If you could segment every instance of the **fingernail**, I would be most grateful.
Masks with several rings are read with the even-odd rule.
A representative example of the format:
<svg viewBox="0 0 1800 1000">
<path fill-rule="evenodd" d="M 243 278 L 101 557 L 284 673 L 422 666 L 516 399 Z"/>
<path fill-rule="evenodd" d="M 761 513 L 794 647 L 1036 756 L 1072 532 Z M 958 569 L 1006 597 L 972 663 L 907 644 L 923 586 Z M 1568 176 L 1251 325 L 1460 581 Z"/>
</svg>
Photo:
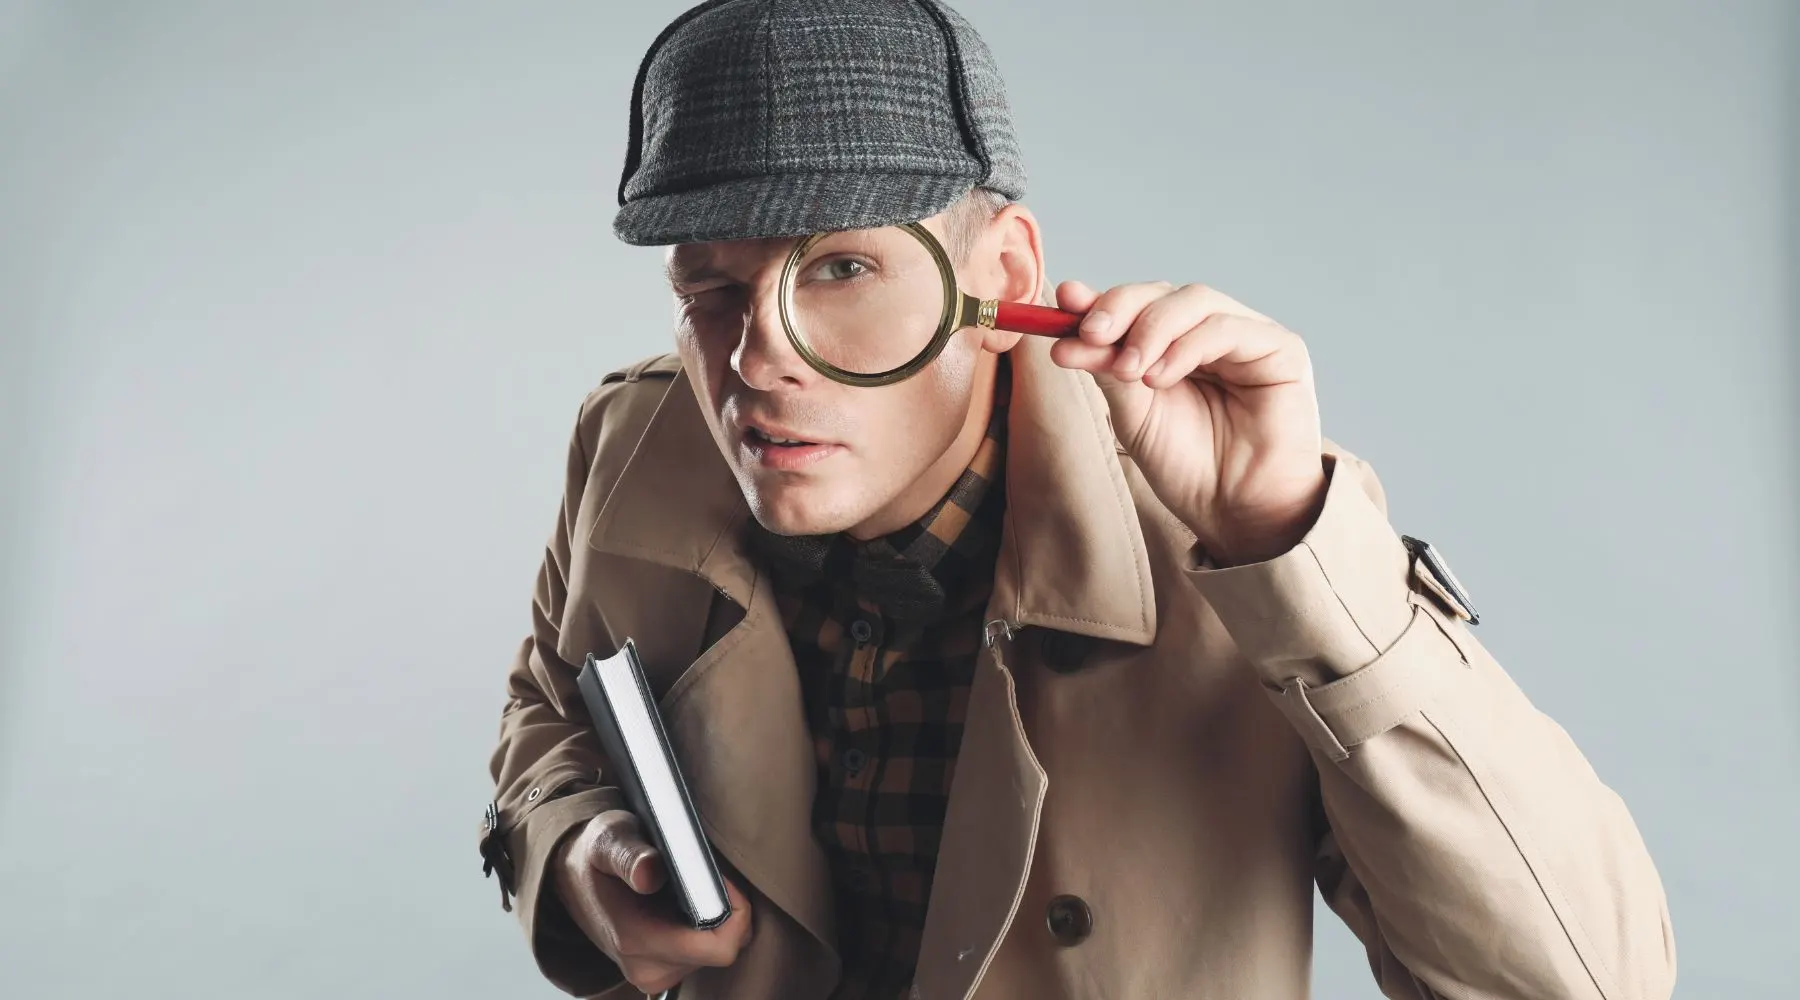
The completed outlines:
<svg viewBox="0 0 1800 1000">
<path fill-rule="evenodd" d="M 1115 370 L 1121 374 L 1135 373 L 1141 363 L 1142 355 L 1140 350 L 1135 347 L 1126 347 L 1118 358 Z"/>
<path fill-rule="evenodd" d="M 1167 360 L 1162 360 L 1151 366 L 1144 376 L 1145 381 L 1156 379 L 1167 367 Z"/>
<path fill-rule="evenodd" d="M 1110 328 L 1112 324 L 1112 317 L 1106 311 L 1096 311 L 1089 314 L 1083 321 L 1081 328 L 1082 332 L 1093 335 L 1104 335 Z"/>
</svg>

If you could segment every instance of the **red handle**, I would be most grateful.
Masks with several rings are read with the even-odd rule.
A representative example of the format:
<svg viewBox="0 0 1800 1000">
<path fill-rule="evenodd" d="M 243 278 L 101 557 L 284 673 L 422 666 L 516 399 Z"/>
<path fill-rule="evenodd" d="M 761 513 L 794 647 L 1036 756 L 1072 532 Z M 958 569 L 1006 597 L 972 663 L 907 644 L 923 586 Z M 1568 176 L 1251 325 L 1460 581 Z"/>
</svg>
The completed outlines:
<svg viewBox="0 0 1800 1000">
<path fill-rule="evenodd" d="M 995 328 L 1004 331 L 1051 337 L 1063 337 L 1075 335 L 1085 315 L 1043 306 L 1002 302 L 997 305 Z"/>
</svg>

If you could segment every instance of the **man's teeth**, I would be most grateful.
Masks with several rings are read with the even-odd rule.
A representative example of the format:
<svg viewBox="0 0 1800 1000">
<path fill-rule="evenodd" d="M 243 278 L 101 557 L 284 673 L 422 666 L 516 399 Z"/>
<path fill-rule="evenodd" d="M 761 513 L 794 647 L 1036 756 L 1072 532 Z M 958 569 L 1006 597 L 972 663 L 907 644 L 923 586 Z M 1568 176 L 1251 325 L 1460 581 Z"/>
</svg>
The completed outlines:
<svg viewBox="0 0 1800 1000">
<path fill-rule="evenodd" d="M 800 445 L 809 444 L 810 442 L 773 436 L 764 432 L 758 431 L 758 436 L 771 443 L 779 445 Z"/>
</svg>

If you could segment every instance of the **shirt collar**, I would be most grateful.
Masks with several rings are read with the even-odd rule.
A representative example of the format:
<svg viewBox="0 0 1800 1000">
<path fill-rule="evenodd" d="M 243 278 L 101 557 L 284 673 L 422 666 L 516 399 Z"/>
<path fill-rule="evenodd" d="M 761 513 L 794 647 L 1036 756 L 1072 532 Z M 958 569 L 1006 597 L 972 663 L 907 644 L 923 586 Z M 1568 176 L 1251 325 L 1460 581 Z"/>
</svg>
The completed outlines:
<svg viewBox="0 0 1800 1000">
<path fill-rule="evenodd" d="M 971 583 L 990 576 L 1000 544 L 1005 508 L 1004 478 L 1007 422 L 1011 383 L 1010 367 L 1004 355 L 998 366 L 993 406 L 985 435 L 973 458 L 948 492 L 924 515 L 894 532 L 861 543 L 842 533 L 825 536 L 781 536 L 767 530 L 752 518 L 745 525 L 747 548 L 767 563 L 779 585 L 801 587 L 822 582 L 883 611 L 910 618 L 919 613 L 936 614 L 968 593 Z"/>
</svg>

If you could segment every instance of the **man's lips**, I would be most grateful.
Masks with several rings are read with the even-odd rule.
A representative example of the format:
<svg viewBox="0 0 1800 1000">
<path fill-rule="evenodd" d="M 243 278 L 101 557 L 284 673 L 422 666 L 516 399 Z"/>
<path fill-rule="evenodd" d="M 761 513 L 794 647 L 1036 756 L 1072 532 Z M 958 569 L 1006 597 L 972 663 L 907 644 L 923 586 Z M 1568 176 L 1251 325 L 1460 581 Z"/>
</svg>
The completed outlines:
<svg viewBox="0 0 1800 1000">
<path fill-rule="evenodd" d="M 760 444 L 779 446 L 813 445 L 822 443 L 807 438 L 801 435 L 780 430 L 770 429 L 756 425 L 746 427 L 746 436 Z"/>
<path fill-rule="evenodd" d="M 813 465 L 841 449 L 834 443 L 809 440 L 797 432 L 750 424 L 743 429 L 743 443 L 753 461 L 766 468 L 783 471 L 796 471 Z"/>
</svg>

